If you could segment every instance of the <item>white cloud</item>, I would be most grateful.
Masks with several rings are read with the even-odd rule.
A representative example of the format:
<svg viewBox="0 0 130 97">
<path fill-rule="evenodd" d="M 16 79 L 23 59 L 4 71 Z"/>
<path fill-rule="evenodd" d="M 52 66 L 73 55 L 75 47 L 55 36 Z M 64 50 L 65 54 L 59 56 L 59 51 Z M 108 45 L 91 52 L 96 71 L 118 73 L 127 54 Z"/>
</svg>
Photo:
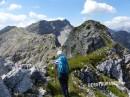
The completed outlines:
<svg viewBox="0 0 130 97">
<path fill-rule="evenodd" d="M 47 17 L 47 16 L 42 14 L 38 14 L 34 12 L 30 11 L 32 12 L 29 12 L 29 17 L 34 18 L 42 19 Z"/>
<path fill-rule="evenodd" d="M 5 0 L 1 0 L 0 2 L 0 6 L 5 4 L 7 2 Z"/>
<path fill-rule="evenodd" d="M 116 16 L 118 17 L 114 17 L 112 20 L 108 21 L 105 21 L 104 24 L 110 28 L 116 30 L 123 30 L 130 31 L 130 17 L 126 16 Z"/>
<path fill-rule="evenodd" d="M 18 4 L 12 3 L 14 4 L 10 4 L 8 8 L 8 10 L 13 11 L 11 10 L 21 9 L 23 7 L 19 4 Z"/>
<path fill-rule="evenodd" d="M 26 14 L 16 14 L 4 12 L 0 12 L 0 28 L 2 28 L 9 25 L 13 26 L 24 27 L 31 24 L 40 20 L 50 20 L 61 19 L 59 20 L 65 19 L 60 17 L 56 18 L 50 18 L 43 14 L 41 14 L 34 12 L 30 12 Z"/>
<path fill-rule="evenodd" d="M 84 8 L 81 13 L 84 14 L 89 14 L 97 12 L 107 12 L 112 13 L 116 12 L 116 9 L 112 6 L 108 4 L 104 3 L 97 2 L 96 0 L 86 0 L 84 6 Z"/>
</svg>

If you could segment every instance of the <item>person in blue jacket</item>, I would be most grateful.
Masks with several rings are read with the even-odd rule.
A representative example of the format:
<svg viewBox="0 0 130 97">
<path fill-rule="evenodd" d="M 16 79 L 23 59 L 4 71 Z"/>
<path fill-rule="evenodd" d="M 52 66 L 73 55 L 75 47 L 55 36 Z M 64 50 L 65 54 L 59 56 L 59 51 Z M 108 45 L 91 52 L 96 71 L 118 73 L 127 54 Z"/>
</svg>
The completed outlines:
<svg viewBox="0 0 130 97">
<path fill-rule="evenodd" d="M 55 61 L 55 68 L 57 71 L 57 73 L 60 85 L 61 85 L 61 87 L 64 97 L 69 97 L 68 86 L 69 71 L 69 67 L 68 62 L 66 57 L 61 50 L 58 50 L 57 53 L 57 59 Z"/>
</svg>

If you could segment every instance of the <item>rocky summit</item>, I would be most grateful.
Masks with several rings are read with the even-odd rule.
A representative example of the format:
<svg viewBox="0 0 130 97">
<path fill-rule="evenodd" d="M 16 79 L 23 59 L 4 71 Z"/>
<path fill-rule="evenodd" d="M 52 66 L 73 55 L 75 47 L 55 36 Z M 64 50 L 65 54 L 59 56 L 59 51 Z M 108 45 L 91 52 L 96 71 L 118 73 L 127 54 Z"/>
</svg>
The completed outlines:
<svg viewBox="0 0 130 97">
<path fill-rule="evenodd" d="M 62 46 L 66 40 L 69 33 L 73 28 L 73 27 L 68 20 L 64 19 L 65 20 L 61 20 L 49 21 L 44 21 L 46 20 L 40 21 L 31 25 L 27 27 L 26 28 L 27 31 L 34 33 L 41 34 L 41 35 L 46 34 L 54 34 L 57 38 Z"/>
<path fill-rule="evenodd" d="M 111 41 L 111 36 L 109 32 L 108 31 L 107 27 L 106 27 L 98 22 L 91 20 L 84 22 L 83 24 L 78 27 L 75 28 L 71 31 L 69 36 L 63 47 L 65 52 L 69 57 L 77 55 L 77 54 L 86 55 L 86 54 L 96 50 L 105 46 L 109 43 L 107 42 L 111 42 L 112 40 Z"/>
<path fill-rule="evenodd" d="M 34 23 L 24 28 L 12 26 L 5 27 L 4 29 L 0 30 L 0 97 L 62 97 L 61 89 L 58 81 L 55 76 L 54 66 L 52 63 L 56 58 L 56 51 L 62 48 L 64 53 L 68 58 L 70 72 L 69 73 L 69 91 L 70 97 L 130 97 L 130 53 L 129 49 L 125 48 L 125 45 L 121 45 L 113 36 L 109 28 L 105 26 L 99 22 L 92 20 L 85 21 L 84 23 L 77 27 L 73 27 L 68 20 L 63 20 L 47 21 L 43 20 L 36 23 Z"/>
</svg>

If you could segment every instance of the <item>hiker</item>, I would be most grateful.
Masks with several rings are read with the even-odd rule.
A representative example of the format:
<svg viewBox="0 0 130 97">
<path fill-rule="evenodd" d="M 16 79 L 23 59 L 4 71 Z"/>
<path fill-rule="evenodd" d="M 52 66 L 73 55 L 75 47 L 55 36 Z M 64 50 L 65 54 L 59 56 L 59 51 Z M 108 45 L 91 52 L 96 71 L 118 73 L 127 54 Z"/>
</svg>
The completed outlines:
<svg viewBox="0 0 130 97">
<path fill-rule="evenodd" d="M 55 64 L 55 68 L 57 72 L 58 77 L 60 85 L 61 85 L 61 87 L 64 97 L 69 97 L 68 86 L 68 79 L 69 75 L 68 77 L 69 73 L 69 69 L 68 62 L 66 57 L 61 50 L 58 50 L 57 53 L 57 58 L 54 63 Z"/>
</svg>

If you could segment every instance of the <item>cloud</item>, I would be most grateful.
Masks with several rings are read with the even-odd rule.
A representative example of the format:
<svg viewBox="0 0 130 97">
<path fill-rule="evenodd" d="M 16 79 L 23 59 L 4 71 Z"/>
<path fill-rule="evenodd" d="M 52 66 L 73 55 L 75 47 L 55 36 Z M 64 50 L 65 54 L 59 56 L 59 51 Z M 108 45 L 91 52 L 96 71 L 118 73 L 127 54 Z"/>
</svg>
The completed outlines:
<svg viewBox="0 0 130 97">
<path fill-rule="evenodd" d="M 96 0 L 86 0 L 84 6 L 84 7 L 81 13 L 84 14 L 89 14 L 97 12 L 102 12 L 115 13 L 116 11 L 116 9 L 112 6 L 108 4 L 104 3 L 97 2 Z"/>
<path fill-rule="evenodd" d="M 130 17 L 126 16 L 116 16 L 118 17 L 114 17 L 112 20 L 106 21 L 104 23 L 105 25 L 112 29 L 117 30 L 123 30 L 130 31 Z"/>
<path fill-rule="evenodd" d="M 38 14 L 34 12 L 30 11 L 32 12 L 29 12 L 29 17 L 33 18 L 44 19 L 42 18 L 47 18 L 47 16 L 42 14 Z"/>
<path fill-rule="evenodd" d="M 7 2 L 5 0 L 1 0 L 0 2 L 0 6 L 5 4 Z"/>
<path fill-rule="evenodd" d="M 18 4 L 12 3 L 14 4 L 10 4 L 8 8 L 8 10 L 13 11 L 11 10 L 21 9 L 23 7 L 19 4 Z"/>
<path fill-rule="evenodd" d="M 24 27 L 40 20 L 48 20 L 51 21 L 49 20 L 61 19 L 59 20 L 65 19 L 60 17 L 56 18 L 52 18 L 45 16 L 47 15 L 37 13 L 32 11 L 26 14 L 16 14 L 4 12 L 0 12 L 0 28 L 2 28 L 9 25 L 13 26 Z"/>
</svg>

